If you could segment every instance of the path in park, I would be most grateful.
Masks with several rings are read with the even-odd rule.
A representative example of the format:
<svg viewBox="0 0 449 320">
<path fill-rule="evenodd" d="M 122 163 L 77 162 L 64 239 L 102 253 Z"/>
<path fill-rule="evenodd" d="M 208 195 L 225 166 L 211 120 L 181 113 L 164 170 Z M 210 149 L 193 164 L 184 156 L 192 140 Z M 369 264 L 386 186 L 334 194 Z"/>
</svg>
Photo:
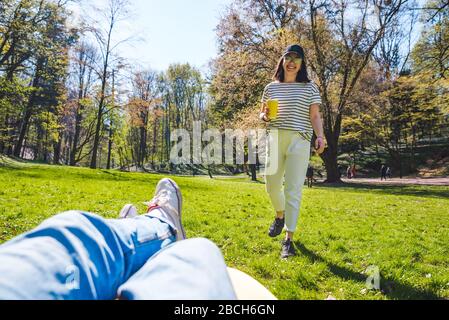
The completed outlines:
<svg viewBox="0 0 449 320">
<path fill-rule="evenodd" d="M 371 178 L 365 178 L 345 179 L 341 179 L 345 182 L 350 183 L 363 183 L 379 185 L 421 185 L 444 186 L 449 186 L 449 177 L 431 178 L 415 178 L 407 177 L 402 179 L 398 178 L 394 178 L 382 181 L 378 178 L 379 179 Z"/>
<path fill-rule="evenodd" d="M 428 178 L 408 177 L 404 177 L 403 179 L 397 178 L 388 179 L 387 181 L 380 181 L 380 178 L 358 178 L 352 179 L 342 178 L 342 181 L 346 183 L 362 184 L 383 185 L 387 186 L 390 185 L 419 185 L 442 186 L 449 186 L 449 177 Z M 232 179 L 241 178 L 248 179 L 248 175 L 228 176 L 214 175 L 214 178 L 227 179 Z M 263 176 L 258 176 L 259 181 L 263 181 Z M 319 183 L 323 180 L 318 179 Z M 205 175 L 202 177 L 210 177 Z"/>
<path fill-rule="evenodd" d="M 358 178 L 352 179 L 342 178 L 342 181 L 346 183 L 362 184 L 383 185 L 387 186 L 390 185 L 419 185 L 442 186 L 449 186 L 449 177 L 428 178 L 410 177 L 405 177 L 402 179 L 398 178 L 394 178 L 382 181 L 380 181 L 380 178 Z M 241 178 L 248 179 L 247 175 L 230 176 L 214 175 L 214 178 L 227 179 L 232 179 Z M 263 176 L 258 176 L 259 181 L 263 181 Z M 318 179 L 319 183 L 323 180 Z M 205 175 L 201 177 L 210 177 Z"/>
</svg>

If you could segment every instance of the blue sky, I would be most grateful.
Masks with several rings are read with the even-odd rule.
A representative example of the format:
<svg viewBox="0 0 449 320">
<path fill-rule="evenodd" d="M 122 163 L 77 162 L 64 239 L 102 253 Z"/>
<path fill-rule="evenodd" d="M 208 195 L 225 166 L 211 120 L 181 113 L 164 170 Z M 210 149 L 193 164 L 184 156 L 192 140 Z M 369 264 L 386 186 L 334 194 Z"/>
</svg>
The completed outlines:
<svg viewBox="0 0 449 320">
<path fill-rule="evenodd" d="M 166 70 L 171 63 L 183 63 L 187 62 L 199 68 L 203 71 L 207 71 L 207 63 L 217 55 L 217 41 L 215 29 L 218 24 L 220 15 L 233 0 L 129 0 L 131 5 L 129 18 L 118 26 L 115 35 L 116 41 L 134 35 L 134 40 L 119 47 L 119 53 L 129 62 L 148 68 L 161 71 Z M 87 8 L 94 3 L 95 6 L 100 6 L 108 0 L 97 0 L 93 2 L 88 0 L 81 0 L 85 3 L 82 7 Z M 93 12 L 87 9 L 86 13 L 90 16 Z M 417 0 L 422 4 L 425 0 Z"/>
<path fill-rule="evenodd" d="M 232 0 L 133 0 L 138 8 L 139 23 L 146 27 L 143 36 L 147 39 L 147 43 L 141 48 L 146 52 L 142 55 L 142 59 L 146 59 L 155 69 L 166 69 L 170 63 L 177 62 L 188 62 L 198 67 L 200 67 L 217 54 L 216 35 L 214 31 L 219 21 L 220 13 L 225 9 L 226 5 L 231 3 Z"/>
<path fill-rule="evenodd" d="M 171 63 L 182 63 L 187 62 L 203 70 L 205 69 L 208 61 L 217 55 L 217 46 L 215 29 L 219 22 L 220 14 L 232 0 L 131 0 L 132 8 L 131 19 L 126 23 L 130 33 L 136 34 L 138 38 L 128 45 L 120 47 L 121 55 L 144 66 L 157 70 L 166 70 Z"/>
</svg>

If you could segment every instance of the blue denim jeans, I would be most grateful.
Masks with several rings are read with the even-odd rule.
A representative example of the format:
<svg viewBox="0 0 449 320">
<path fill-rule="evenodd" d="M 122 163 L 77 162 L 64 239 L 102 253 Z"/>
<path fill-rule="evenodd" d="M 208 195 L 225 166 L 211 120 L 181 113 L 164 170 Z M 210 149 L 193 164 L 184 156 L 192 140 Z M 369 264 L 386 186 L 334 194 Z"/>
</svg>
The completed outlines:
<svg viewBox="0 0 449 320">
<path fill-rule="evenodd" d="M 98 299 L 194 299 L 236 299 L 220 250 L 211 242 L 205 239 L 194 239 L 177 242 L 172 229 L 168 224 L 145 214 L 132 219 L 106 219 L 90 213 L 75 211 L 69 211 L 55 216 L 45 221 L 35 229 L 11 240 L 0 246 L 0 299 L 79 299 L 83 300 Z"/>
</svg>

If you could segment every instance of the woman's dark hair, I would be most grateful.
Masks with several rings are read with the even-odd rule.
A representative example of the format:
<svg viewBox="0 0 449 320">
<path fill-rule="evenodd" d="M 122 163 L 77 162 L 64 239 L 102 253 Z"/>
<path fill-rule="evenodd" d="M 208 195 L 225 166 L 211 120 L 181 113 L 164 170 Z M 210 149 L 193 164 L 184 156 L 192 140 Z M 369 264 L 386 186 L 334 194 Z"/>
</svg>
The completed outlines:
<svg viewBox="0 0 449 320">
<path fill-rule="evenodd" d="M 306 64 L 305 57 L 301 57 L 302 59 L 300 71 L 298 73 L 296 78 L 296 82 L 303 82 L 307 83 L 311 81 L 308 77 L 307 66 Z M 283 67 L 284 59 L 284 55 L 279 61 L 275 72 L 272 79 L 280 82 L 284 82 L 285 80 L 285 72 Z"/>
</svg>

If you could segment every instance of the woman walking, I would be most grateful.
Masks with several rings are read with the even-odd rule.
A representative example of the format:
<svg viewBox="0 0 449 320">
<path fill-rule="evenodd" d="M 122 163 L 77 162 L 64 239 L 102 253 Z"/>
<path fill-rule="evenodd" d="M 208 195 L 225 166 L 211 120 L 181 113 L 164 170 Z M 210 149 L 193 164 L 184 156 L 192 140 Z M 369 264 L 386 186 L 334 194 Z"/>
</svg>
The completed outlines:
<svg viewBox="0 0 449 320">
<path fill-rule="evenodd" d="M 295 255 L 295 249 L 293 245 L 293 236 L 296 230 L 299 214 L 303 187 L 310 156 L 310 146 L 314 130 L 316 135 L 315 146 L 316 151 L 319 155 L 324 151 L 325 145 L 321 118 L 319 110 L 321 99 L 318 88 L 314 83 L 309 80 L 307 70 L 303 48 L 298 45 L 292 45 L 287 47 L 277 66 L 272 82 L 265 87 L 262 98 L 262 106 L 260 117 L 263 121 L 268 122 L 268 153 L 273 152 L 269 157 L 276 162 L 274 172 L 266 172 L 266 188 L 276 213 L 275 219 L 269 229 L 268 233 L 271 238 L 280 235 L 285 225 L 286 231 L 286 237 L 282 243 L 281 258 L 285 258 Z M 284 178 L 285 182 L 284 190 L 282 190 Z"/>
</svg>

